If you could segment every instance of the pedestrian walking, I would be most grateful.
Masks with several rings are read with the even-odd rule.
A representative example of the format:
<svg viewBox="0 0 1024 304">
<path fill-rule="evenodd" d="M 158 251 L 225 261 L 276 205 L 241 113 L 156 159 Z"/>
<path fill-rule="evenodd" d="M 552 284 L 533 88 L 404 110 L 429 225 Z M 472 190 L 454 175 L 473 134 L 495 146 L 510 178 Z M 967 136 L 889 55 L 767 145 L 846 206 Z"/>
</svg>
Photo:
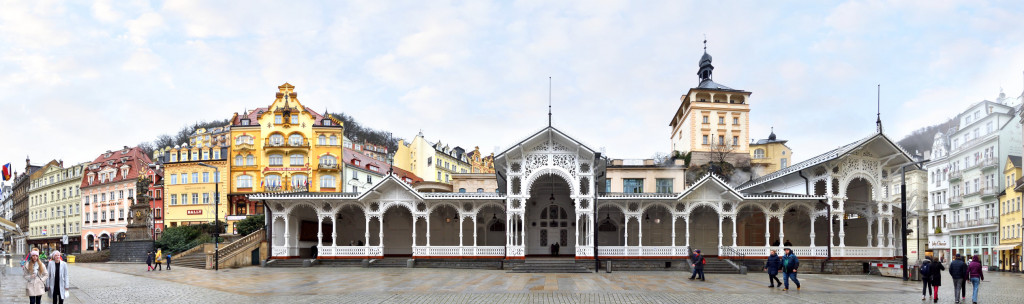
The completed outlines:
<svg viewBox="0 0 1024 304">
<path fill-rule="evenodd" d="M 166 257 L 166 268 L 167 270 L 171 270 L 171 254 L 168 254 Z"/>
<path fill-rule="evenodd" d="M 934 303 L 937 303 L 939 294 L 938 290 L 941 285 L 941 272 L 945 270 L 944 266 L 941 262 L 937 262 L 933 261 L 928 268 L 930 282 L 932 286 L 933 292 L 933 297 Z"/>
<path fill-rule="evenodd" d="M 799 265 L 799 261 L 796 255 L 792 251 L 789 247 L 783 249 L 785 255 L 782 259 L 782 267 L 784 274 L 784 287 L 783 291 L 789 291 L 789 281 L 791 278 L 794 282 L 798 290 L 800 290 L 801 286 L 797 277 L 797 272 Z"/>
<path fill-rule="evenodd" d="M 161 271 L 163 270 L 162 263 L 163 260 L 162 253 L 161 249 L 157 249 L 155 260 L 156 269 Z"/>
<path fill-rule="evenodd" d="M 928 296 L 932 294 L 931 282 L 929 268 L 933 258 L 931 257 L 925 257 L 919 269 L 921 281 L 923 286 L 922 295 L 922 301 L 926 300 Z"/>
<path fill-rule="evenodd" d="M 965 298 L 964 287 L 965 280 L 967 279 L 967 266 L 964 262 L 961 255 L 957 254 L 951 263 L 948 270 L 953 282 L 954 294 L 953 292 L 955 303 L 960 303 L 961 299 Z"/>
<path fill-rule="evenodd" d="M 692 280 L 699 277 L 700 281 L 705 281 L 704 268 L 706 261 L 702 255 L 700 249 L 695 250 L 693 255 L 691 255 L 691 265 L 693 272 L 689 279 Z"/>
<path fill-rule="evenodd" d="M 53 251 L 51 254 L 51 259 L 48 264 L 47 269 L 48 275 L 46 285 L 49 297 L 51 298 L 54 304 L 63 304 L 67 296 L 69 285 L 68 267 L 63 261 L 62 254 L 58 251 Z"/>
<path fill-rule="evenodd" d="M 976 254 L 968 266 L 968 276 L 972 284 L 973 288 L 972 298 L 972 302 L 976 304 L 978 300 L 978 294 L 980 285 L 982 280 L 984 280 L 984 276 L 981 263 L 979 258 Z"/>
<path fill-rule="evenodd" d="M 25 265 L 23 272 L 26 283 L 26 294 L 29 298 L 29 304 L 40 304 L 42 295 L 45 293 L 45 280 L 48 275 L 45 264 L 39 260 L 39 251 L 32 251 L 29 255 L 29 260 Z"/>
<path fill-rule="evenodd" d="M 781 261 L 778 255 L 776 250 L 771 250 L 771 253 L 766 262 L 764 269 L 768 273 L 769 277 L 770 284 L 769 288 L 774 288 L 777 282 L 779 286 L 783 286 L 783 282 L 777 278 L 778 272 L 781 266 Z"/>
<path fill-rule="evenodd" d="M 153 251 L 148 251 L 147 254 L 146 262 L 147 266 L 147 271 L 152 271 L 154 267 L 153 266 L 154 261 L 155 259 L 155 255 Z"/>
</svg>

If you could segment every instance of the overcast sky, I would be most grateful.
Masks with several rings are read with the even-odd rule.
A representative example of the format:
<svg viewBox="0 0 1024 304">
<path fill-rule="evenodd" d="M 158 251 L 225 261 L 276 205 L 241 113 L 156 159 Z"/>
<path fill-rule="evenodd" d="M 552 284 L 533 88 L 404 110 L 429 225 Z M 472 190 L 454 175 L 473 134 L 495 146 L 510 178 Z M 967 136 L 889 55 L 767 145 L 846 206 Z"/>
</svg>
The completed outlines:
<svg viewBox="0 0 1024 304">
<path fill-rule="evenodd" d="M 754 138 L 766 138 L 772 125 L 800 161 L 874 132 L 876 84 L 882 84 L 882 117 L 888 134 L 898 139 L 918 128 L 945 120 L 973 102 L 996 98 L 1001 87 L 1009 96 L 1020 96 L 1024 79 L 1024 1 L 809 1 L 805 3 L 774 1 L 524 1 L 366 1 L 313 3 L 256 1 L 15 1 L 0 2 L 0 163 L 12 162 L 20 172 L 27 154 L 38 165 L 55 158 L 70 162 L 90 161 L 103 151 L 154 139 L 196 121 L 231 118 L 232 113 L 270 104 L 279 84 L 290 81 L 304 104 L 318 111 L 346 112 L 363 124 L 409 139 L 421 129 L 428 139 L 489 152 L 510 145 L 547 125 L 548 76 L 553 77 L 554 126 L 595 148 L 603 147 L 612 158 L 644 158 L 670 149 L 668 122 L 679 104 L 679 96 L 697 84 L 697 65 L 706 33 L 716 82 L 752 92 L 750 130 Z"/>
</svg>

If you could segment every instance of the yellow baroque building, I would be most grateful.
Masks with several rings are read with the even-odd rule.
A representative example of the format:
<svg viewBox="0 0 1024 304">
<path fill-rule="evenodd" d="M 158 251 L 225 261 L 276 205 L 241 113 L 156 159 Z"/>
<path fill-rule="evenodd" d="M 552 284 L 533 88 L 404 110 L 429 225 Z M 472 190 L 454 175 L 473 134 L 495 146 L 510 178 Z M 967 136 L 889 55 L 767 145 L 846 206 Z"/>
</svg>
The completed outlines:
<svg viewBox="0 0 1024 304">
<path fill-rule="evenodd" d="M 1003 192 L 999 197 L 1000 204 L 999 209 L 1000 216 L 999 245 L 994 248 L 999 252 L 1000 264 L 1001 270 L 1008 271 L 1020 271 L 1021 267 L 1022 221 L 1022 192 L 1019 192 L 1020 188 L 1015 187 L 1022 173 L 1021 162 L 1021 156 L 1009 155 L 1004 168 L 1004 177 L 1006 180 L 1006 187 Z"/>
<path fill-rule="evenodd" d="M 792 162 L 792 151 L 786 144 L 788 140 L 779 140 L 773 130 L 767 139 L 761 139 L 749 144 L 750 157 L 750 162 L 756 176 L 762 176 L 788 167 Z"/>
<path fill-rule="evenodd" d="M 230 178 L 233 209 L 249 208 L 249 213 L 262 213 L 262 206 L 247 200 L 243 195 L 258 192 L 299 191 L 322 192 L 343 192 L 340 161 L 342 154 L 344 127 L 342 122 L 314 111 L 300 102 L 292 84 L 285 83 L 279 87 L 274 100 L 269 106 L 256 108 L 241 114 L 236 113 L 231 121 Z"/>
<path fill-rule="evenodd" d="M 227 176 L 229 172 L 227 157 L 229 146 L 230 126 L 206 129 L 200 128 L 191 135 L 188 143 L 164 148 L 156 152 L 155 156 L 164 166 L 164 205 L 163 214 L 165 227 L 172 227 L 210 223 L 217 219 L 227 222 L 227 232 L 232 232 L 237 220 L 228 220 L 226 216 L 230 214 L 227 197 L 229 190 Z M 216 169 L 205 166 L 203 164 L 215 167 Z"/>
</svg>

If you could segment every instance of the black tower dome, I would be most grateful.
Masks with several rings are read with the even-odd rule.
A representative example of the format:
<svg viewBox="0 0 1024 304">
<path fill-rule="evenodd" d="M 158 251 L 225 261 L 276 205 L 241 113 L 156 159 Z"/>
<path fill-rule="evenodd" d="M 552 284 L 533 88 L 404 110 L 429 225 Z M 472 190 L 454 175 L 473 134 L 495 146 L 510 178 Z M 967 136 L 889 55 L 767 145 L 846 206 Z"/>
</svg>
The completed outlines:
<svg viewBox="0 0 1024 304">
<path fill-rule="evenodd" d="M 697 74 L 701 82 L 712 79 L 712 72 L 714 68 L 712 64 L 712 56 L 708 54 L 706 50 L 706 46 L 707 40 L 704 40 L 704 53 L 701 58 L 699 62 L 699 69 Z"/>
</svg>

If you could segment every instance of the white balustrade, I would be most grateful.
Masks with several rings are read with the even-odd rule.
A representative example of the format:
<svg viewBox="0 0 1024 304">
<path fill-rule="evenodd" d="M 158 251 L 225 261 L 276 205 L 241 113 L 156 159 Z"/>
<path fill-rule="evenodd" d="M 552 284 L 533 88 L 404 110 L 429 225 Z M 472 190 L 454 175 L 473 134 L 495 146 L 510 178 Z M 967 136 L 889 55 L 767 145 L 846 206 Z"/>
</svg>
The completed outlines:
<svg viewBox="0 0 1024 304">
<path fill-rule="evenodd" d="M 598 246 L 599 257 L 686 257 L 688 254 L 688 247 L 684 246 Z"/>
<path fill-rule="evenodd" d="M 413 257 L 468 257 L 481 256 L 490 257 L 505 256 L 505 246 L 479 246 L 475 247 L 471 246 L 413 246 Z"/>
<path fill-rule="evenodd" d="M 318 247 L 318 257 L 359 257 L 382 256 L 382 249 L 378 246 L 325 246 L 321 247 Z"/>
</svg>

